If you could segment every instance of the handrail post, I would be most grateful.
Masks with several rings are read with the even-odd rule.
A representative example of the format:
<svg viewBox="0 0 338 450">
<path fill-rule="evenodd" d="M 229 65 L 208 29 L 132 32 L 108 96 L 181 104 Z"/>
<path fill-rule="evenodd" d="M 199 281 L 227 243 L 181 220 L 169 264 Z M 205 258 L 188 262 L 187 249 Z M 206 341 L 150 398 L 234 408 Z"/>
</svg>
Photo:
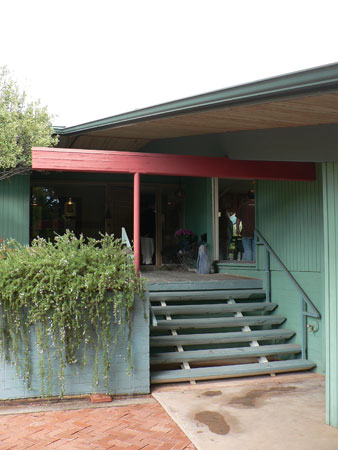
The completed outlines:
<svg viewBox="0 0 338 450">
<path fill-rule="evenodd" d="M 307 305 L 305 300 L 304 297 L 301 297 L 302 309 L 302 357 L 303 359 L 307 359 L 308 355 L 307 336 Z"/>
<path fill-rule="evenodd" d="M 266 247 L 265 250 L 265 266 L 266 286 L 266 302 L 271 302 L 271 277 L 270 258 L 270 253 Z"/>
</svg>

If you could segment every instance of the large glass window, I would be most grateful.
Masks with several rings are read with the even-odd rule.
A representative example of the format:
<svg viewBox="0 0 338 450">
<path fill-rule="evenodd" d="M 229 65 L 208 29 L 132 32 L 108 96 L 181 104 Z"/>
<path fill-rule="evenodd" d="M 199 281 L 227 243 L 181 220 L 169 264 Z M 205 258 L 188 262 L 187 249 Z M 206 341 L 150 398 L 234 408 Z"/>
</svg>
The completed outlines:
<svg viewBox="0 0 338 450">
<path fill-rule="evenodd" d="M 105 187 L 93 185 L 88 186 L 81 184 L 53 184 L 49 185 L 36 185 L 32 187 L 31 196 L 31 240 L 38 236 L 53 240 L 56 233 L 63 234 L 68 229 L 78 234 L 82 234 L 87 237 L 93 237 L 98 238 L 100 232 L 105 233 Z"/>
</svg>

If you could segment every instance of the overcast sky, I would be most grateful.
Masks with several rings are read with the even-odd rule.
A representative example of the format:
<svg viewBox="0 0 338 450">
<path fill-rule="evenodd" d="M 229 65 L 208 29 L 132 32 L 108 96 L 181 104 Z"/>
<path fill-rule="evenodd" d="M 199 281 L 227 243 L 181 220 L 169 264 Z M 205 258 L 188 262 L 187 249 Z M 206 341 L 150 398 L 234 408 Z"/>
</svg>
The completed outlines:
<svg viewBox="0 0 338 450">
<path fill-rule="evenodd" d="M 39 99 L 55 117 L 54 125 L 73 125 L 153 105 L 268 77 L 338 61 L 338 0 L 240 0 L 89 0 L 3 0 L 0 11 L 0 66 L 7 65 L 20 85 L 33 99 Z"/>
</svg>

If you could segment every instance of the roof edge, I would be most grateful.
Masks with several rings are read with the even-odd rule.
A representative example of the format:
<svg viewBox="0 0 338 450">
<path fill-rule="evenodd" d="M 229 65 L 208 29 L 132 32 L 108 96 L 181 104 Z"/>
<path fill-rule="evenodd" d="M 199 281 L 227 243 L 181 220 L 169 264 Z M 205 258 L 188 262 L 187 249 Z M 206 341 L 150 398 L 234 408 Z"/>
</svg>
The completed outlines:
<svg viewBox="0 0 338 450">
<path fill-rule="evenodd" d="M 258 101 L 282 98 L 286 96 L 328 91 L 338 90 L 338 63 L 334 63 L 309 69 L 269 78 L 203 94 L 161 104 L 81 124 L 75 126 L 67 127 L 58 130 L 60 135 L 65 135 L 78 134 L 83 132 L 116 127 L 122 125 L 130 125 L 136 122 L 183 114 L 221 107 L 228 106 L 252 103 Z"/>
</svg>

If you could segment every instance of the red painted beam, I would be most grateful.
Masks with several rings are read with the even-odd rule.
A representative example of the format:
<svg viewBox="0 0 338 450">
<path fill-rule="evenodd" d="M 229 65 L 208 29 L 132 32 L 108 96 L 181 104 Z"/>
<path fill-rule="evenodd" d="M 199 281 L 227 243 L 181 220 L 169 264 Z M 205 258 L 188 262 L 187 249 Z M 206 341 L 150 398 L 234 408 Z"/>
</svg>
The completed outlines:
<svg viewBox="0 0 338 450">
<path fill-rule="evenodd" d="M 308 181 L 313 181 L 316 177 L 315 165 L 313 163 L 299 162 L 244 161 L 240 160 L 230 160 L 224 157 L 214 157 L 143 153 L 99 150 L 33 148 L 32 155 L 32 170 L 64 171 L 108 173 L 131 173 L 177 176 L 211 177 L 241 179 L 291 180 Z"/>
</svg>

